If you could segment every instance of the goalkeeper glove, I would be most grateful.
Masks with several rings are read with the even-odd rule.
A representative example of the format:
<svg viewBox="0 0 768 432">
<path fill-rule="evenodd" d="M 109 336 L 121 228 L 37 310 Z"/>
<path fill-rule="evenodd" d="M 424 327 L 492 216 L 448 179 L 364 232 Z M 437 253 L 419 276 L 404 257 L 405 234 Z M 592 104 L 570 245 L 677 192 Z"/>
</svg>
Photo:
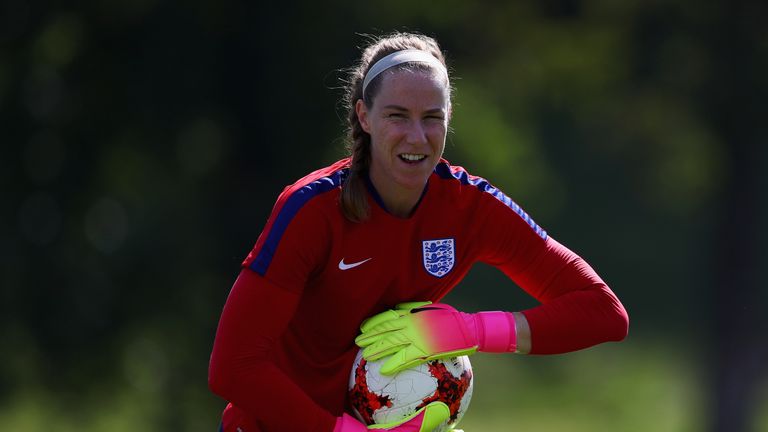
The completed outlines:
<svg viewBox="0 0 768 432">
<path fill-rule="evenodd" d="M 387 356 L 392 356 L 385 361 L 380 370 L 382 374 L 392 374 L 433 359 L 472 354 L 477 351 L 490 352 L 514 352 L 516 348 L 516 330 L 514 315 L 508 312 L 481 312 L 473 314 L 463 313 L 446 304 L 412 303 L 404 303 L 391 310 L 380 313 L 364 321 L 361 325 L 361 333 L 355 340 L 356 344 L 363 348 L 363 356 L 366 360 L 375 361 Z"/>
<path fill-rule="evenodd" d="M 381 430 L 395 432 L 431 432 L 439 426 L 447 422 L 450 416 L 450 411 L 448 406 L 442 402 L 432 402 L 415 413 L 402 421 L 394 423 L 372 425 L 367 427 L 351 416 L 345 413 L 342 417 L 338 418 L 333 432 L 366 432 L 370 429 Z"/>
</svg>

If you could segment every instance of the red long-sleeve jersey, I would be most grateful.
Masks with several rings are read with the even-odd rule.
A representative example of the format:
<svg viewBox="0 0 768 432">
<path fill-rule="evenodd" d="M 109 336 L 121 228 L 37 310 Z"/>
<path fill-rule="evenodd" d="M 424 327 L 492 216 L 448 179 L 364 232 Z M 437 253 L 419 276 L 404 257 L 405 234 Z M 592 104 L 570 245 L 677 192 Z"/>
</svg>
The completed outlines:
<svg viewBox="0 0 768 432">
<path fill-rule="evenodd" d="M 332 431 L 335 421 L 345 410 L 346 385 L 357 348 L 353 343 L 363 319 L 406 301 L 438 301 L 464 277 L 474 263 L 480 261 L 496 266 L 542 304 L 524 312 L 531 328 L 532 354 L 560 353 L 580 349 L 606 341 L 623 339 L 627 331 L 627 314 L 619 300 L 585 261 L 547 235 L 518 205 L 488 182 L 442 160 L 431 175 L 423 195 L 411 218 L 398 218 L 387 213 L 373 187 L 369 184 L 370 219 L 362 223 L 350 223 L 339 210 L 340 187 L 349 171 L 348 158 L 314 172 L 284 189 L 231 291 L 220 320 L 210 364 L 209 385 L 213 391 L 231 402 L 224 414 L 224 430 L 263 431 Z"/>
</svg>

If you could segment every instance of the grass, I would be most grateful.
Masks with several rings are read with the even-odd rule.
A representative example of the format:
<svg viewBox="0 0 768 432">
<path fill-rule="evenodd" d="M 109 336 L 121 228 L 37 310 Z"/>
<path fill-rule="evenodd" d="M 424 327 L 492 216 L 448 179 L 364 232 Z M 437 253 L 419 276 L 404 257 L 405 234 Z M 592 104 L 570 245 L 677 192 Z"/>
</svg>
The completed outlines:
<svg viewBox="0 0 768 432">
<path fill-rule="evenodd" d="M 556 356 L 523 356 L 478 354 L 471 359 L 476 380 L 472 404 L 460 426 L 467 432 L 478 431 L 489 432 L 496 431 L 537 432 L 558 431 L 577 432 L 586 431 L 691 432 L 704 430 L 703 393 L 695 364 L 683 353 L 658 347 L 654 349 L 625 343 L 621 345 L 610 344 L 575 353 Z"/>
</svg>

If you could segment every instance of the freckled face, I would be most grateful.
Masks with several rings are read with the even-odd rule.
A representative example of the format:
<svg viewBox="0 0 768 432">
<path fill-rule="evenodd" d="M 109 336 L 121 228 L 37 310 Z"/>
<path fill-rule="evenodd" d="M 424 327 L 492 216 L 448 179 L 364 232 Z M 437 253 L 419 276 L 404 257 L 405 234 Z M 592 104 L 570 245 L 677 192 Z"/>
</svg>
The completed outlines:
<svg viewBox="0 0 768 432">
<path fill-rule="evenodd" d="M 362 100 L 357 101 L 356 110 L 362 127 L 371 137 L 371 156 L 370 177 L 380 194 L 416 192 L 420 194 L 444 151 L 450 108 L 450 102 L 446 79 L 441 74 L 424 71 L 400 71 L 386 73 L 382 78 L 382 82 L 370 108 L 366 108 Z"/>
</svg>

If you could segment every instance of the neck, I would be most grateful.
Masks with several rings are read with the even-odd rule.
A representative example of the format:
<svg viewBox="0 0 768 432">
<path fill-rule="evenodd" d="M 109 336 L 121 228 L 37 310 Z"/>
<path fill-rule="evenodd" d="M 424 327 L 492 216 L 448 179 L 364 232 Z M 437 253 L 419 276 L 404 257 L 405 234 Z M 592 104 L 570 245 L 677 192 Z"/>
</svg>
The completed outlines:
<svg viewBox="0 0 768 432">
<path fill-rule="evenodd" d="M 386 181 L 377 180 L 375 175 L 369 175 L 369 179 L 385 210 L 392 215 L 396 217 L 405 218 L 410 217 L 423 195 L 426 184 L 421 189 L 416 189 L 404 188 Z"/>
<path fill-rule="evenodd" d="M 406 199 L 399 200 L 388 200 L 384 199 L 387 211 L 394 216 L 401 218 L 406 218 L 410 217 L 414 210 L 418 201 L 419 196 L 416 196 L 413 200 L 411 196 Z"/>
</svg>

